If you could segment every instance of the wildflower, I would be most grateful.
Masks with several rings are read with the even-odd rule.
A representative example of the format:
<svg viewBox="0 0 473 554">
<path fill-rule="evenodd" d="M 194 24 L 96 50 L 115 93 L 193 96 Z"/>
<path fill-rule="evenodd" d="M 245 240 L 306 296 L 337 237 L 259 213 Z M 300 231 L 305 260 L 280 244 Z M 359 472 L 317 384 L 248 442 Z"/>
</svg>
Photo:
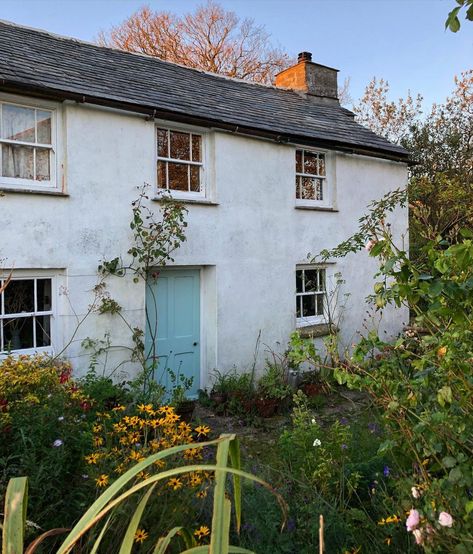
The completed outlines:
<svg viewBox="0 0 473 554">
<path fill-rule="evenodd" d="M 56 419 L 59 419 L 57 420 L 61 422 L 64 421 L 65 417 L 64 419 L 64 416 L 60 416 Z"/>
<path fill-rule="evenodd" d="M 388 546 L 391 545 L 392 541 L 392 537 L 390 536 L 389 536 L 385 538 L 384 541 Z"/>
<path fill-rule="evenodd" d="M 422 531 L 418 529 L 413 530 L 413 532 L 415 539 L 417 545 L 422 544 L 424 538 L 423 535 Z"/>
<path fill-rule="evenodd" d="M 443 347 L 439 347 L 437 351 L 437 355 L 440 359 L 441 358 L 445 356 L 447 352 L 447 347 L 445 346 L 441 346 Z"/>
<path fill-rule="evenodd" d="M 141 453 L 134 450 L 130 453 L 129 457 L 130 461 L 140 462 L 144 460 L 145 458 Z"/>
<path fill-rule="evenodd" d="M 387 477 L 390 475 L 390 470 L 389 466 L 385 465 L 383 471 L 384 476 Z"/>
<path fill-rule="evenodd" d="M 201 526 L 200 528 L 195 531 L 194 530 L 194 534 L 197 538 L 199 540 L 206 536 L 210 535 L 210 531 L 208 527 L 206 526 Z"/>
<path fill-rule="evenodd" d="M 419 524 L 420 520 L 420 515 L 418 511 L 414 509 L 411 509 L 408 517 L 406 521 L 406 527 L 408 532 L 410 532 L 414 530 Z"/>
<path fill-rule="evenodd" d="M 99 458 L 99 455 L 95 453 L 94 453 L 85 457 L 85 461 L 89 464 L 96 464 Z"/>
<path fill-rule="evenodd" d="M 390 523 L 398 523 L 401 521 L 399 516 L 395 515 L 394 515 L 387 517 L 386 520 L 385 520 L 387 524 Z"/>
<path fill-rule="evenodd" d="M 93 433 L 100 433 L 102 431 L 103 427 L 101 424 L 96 424 L 98 423 L 94 424 L 92 429 Z"/>
<path fill-rule="evenodd" d="M 347 444 L 343 443 L 341 446 L 341 449 L 344 450 L 348 448 Z"/>
<path fill-rule="evenodd" d="M 438 520 L 440 525 L 444 527 L 452 527 L 453 523 L 453 519 L 451 515 L 449 513 L 445 512 L 440 512 Z"/>
<path fill-rule="evenodd" d="M 63 445 L 63 441 L 60 439 L 56 439 L 53 443 L 53 447 L 57 448 L 58 447 L 62 446 Z"/>
<path fill-rule="evenodd" d="M 204 489 L 198 492 L 197 491 L 196 497 L 202 499 L 206 497 L 207 495 L 207 491 L 208 490 Z"/>
<path fill-rule="evenodd" d="M 172 478 L 168 481 L 167 485 L 173 489 L 173 490 L 177 490 L 181 488 L 182 487 L 182 483 L 180 479 L 176 478 Z"/>
<path fill-rule="evenodd" d="M 208 426 L 204 425 L 202 427 L 202 425 L 195 428 L 195 432 L 197 432 L 198 437 L 207 435 L 210 433 L 210 429 Z"/>
<path fill-rule="evenodd" d="M 137 529 L 134 536 L 134 541 L 138 543 L 142 543 L 148 538 L 149 534 L 145 530 L 141 529 Z"/>
<path fill-rule="evenodd" d="M 422 494 L 420 490 L 416 487 L 414 485 L 411 489 L 411 493 L 414 499 L 416 499 L 420 498 L 421 494 Z"/>
<path fill-rule="evenodd" d="M 95 480 L 96 482 L 96 486 L 99 487 L 106 487 L 109 481 L 109 479 L 108 475 L 104 474 L 102 474 Z"/>
<path fill-rule="evenodd" d="M 321 443 L 320 439 L 316 438 L 313 442 L 313 446 L 316 447 L 321 446 L 322 443 Z"/>
<path fill-rule="evenodd" d="M 196 473 L 192 473 L 189 477 L 189 481 L 191 486 L 194 487 L 200 485 L 202 482 L 202 478 Z"/>
<path fill-rule="evenodd" d="M 83 474 L 80 476 L 84 479 L 88 479 L 90 477 L 86 474 Z"/>
<path fill-rule="evenodd" d="M 312 417 L 311 422 L 312 424 L 316 424 L 316 420 L 313 418 Z"/>
</svg>

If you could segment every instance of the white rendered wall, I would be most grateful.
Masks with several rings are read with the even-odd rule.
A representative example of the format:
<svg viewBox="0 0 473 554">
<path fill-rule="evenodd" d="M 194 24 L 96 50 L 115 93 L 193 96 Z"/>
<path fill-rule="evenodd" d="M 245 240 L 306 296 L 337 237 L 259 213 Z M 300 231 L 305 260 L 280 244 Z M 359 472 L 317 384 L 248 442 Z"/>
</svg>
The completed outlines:
<svg viewBox="0 0 473 554">
<path fill-rule="evenodd" d="M 367 204 L 390 190 L 403 186 L 407 176 L 406 166 L 400 163 L 337 153 L 335 157 L 337 213 L 294 209 L 294 147 L 215 131 L 209 135 L 206 175 L 215 205 L 189 204 L 187 240 L 175 256 L 175 265 L 202 267 L 202 318 L 203 382 L 214 368 L 224 371 L 236 366 L 240 370 L 249 369 L 253 363 L 256 341 L 260 334 L 258 367 L 262 366 L 268 348 L 282 352 L 295 325 L 295 265 L 307 261 L 307 254 L 332 247 L 355 231 Z M 97 266 L 101 259 L 125 254 L 131 244 L 131 203 L 137 196 L 137 187 L 147 182 L 155 187 L 155 124 L 141 117 L 80 105 L 63 105 L 64 132 L 62 138 L 65 188 L 69 196 L 63 197 L 6 192 L 0 203 L 2 218 L 0 253 L 4 266 L 36 270 L 48 269 L 59 274 L 58 285 L 55 350 L 60 351 L 69 340 L 85 314 L 93 297 L 91 290 L 97 282 Z M 346 281 L 345 290 L 350 293 L 341 331 L 342 342 L 348 346 L 362 327 L 366 309 L 364 298 L 371 293 L 376 265 L 365 251 L 330 265 L 330 273 L 340 271 Z M 108 332 L 114 348 L 106 363 L 109 371 L 128 356 L 122 346 L 130 346 L 129 330 L 116 316 L 91 314 L 80 326 L 66 352 L 80 373 L 87 369 L 89 358 L 80 345 L 84 338 L 102 339 Z M 132 326 L 144 327 L 144 285 L 133 283 L 131 277 L 109 279 L 108 291 L 123 307 L 123 314 Z M 407 320 L 406 311 L 389 309 L 384 314 L 383 325 L 389 334 L 396 334 Z M 394 225 L 399 234 L 407 229 L 407 211 L 398 212 Z M 135 367 L 124 363 L 119 372 L 133 373 Z M 159 211 L 159 202 L 150 202 L 152 209 Z"/>
</svg>

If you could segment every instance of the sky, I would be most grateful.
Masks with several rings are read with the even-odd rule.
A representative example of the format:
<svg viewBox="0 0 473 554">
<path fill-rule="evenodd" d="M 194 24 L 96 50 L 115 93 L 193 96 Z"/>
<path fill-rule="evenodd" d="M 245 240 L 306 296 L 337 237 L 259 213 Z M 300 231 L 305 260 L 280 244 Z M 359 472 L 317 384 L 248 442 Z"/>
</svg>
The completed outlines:
<svg viewBox="0 0 473 554">
<path fill-rule="evenodd" d="M 473 22 L 463 21 L 461 30 L 455 34 L 445 30 L 444 23 L 448 13 L 456 4 L 454 0 L 218 0 L 223 7 L 264 26 L 271 35 L 272 42 L 295 57 L 299 51 L 312 51 L 314 61 L 340 69 L 339 83 L 349 76 L 351 97 L 355 100 L 361 96 L 365 87 L 373 76 L 387 80 L 390 85 L 392 99 L 404 97 L 409 89 L 413 94 L 422 93 L 426 111 L 433 102 L 443 102 L 453 89 L 453 76 L 473 67 Z M 155 10 L 164 10 L 182 14 L 193 10 L 203 0 L 0 0 L 0 18 L 21 24 L 93 42 L 99 32 L 118 24 L 145 3 Z"/>
</svg>

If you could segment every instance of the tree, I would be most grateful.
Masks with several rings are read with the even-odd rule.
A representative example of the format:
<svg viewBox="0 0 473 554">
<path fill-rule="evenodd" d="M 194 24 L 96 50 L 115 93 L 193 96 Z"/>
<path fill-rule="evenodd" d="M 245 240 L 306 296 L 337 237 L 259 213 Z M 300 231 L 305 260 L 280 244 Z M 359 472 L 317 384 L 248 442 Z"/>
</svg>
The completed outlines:
<svg viewBox="0 0 473 554">
<path fill-rule="evenodd" d="M 133 52 L 143 53 L 183 65 L 237 78 L 268 84 L 272 83 L 275 74 L 289 66 L 292 62 L 288 54 L 271 45 L 269 35 L 263 27 L 255 24 L 253 20 L 247 18 L 241 19 L 234 13 L 209 0 L 205 5 L 199 7 L 193 12 L 180 17 L 172 13 L 153 11 L 148 7 L 142 7 L 122 23 L 114 27 L 107 33 L 101 32 L 98 38 L 99 44 Z"/>
<path fill-rule="evenodd" d="M 465 19 L 473 22 L 473 0 L 456 0 L 457 5 L 448 15 L 447 19 L 445 23 L 445 28 L 453 32 L 456 32 L 460 29 L 461 25 L 460 21 L 458 17 L 459 12 L 464 8 L 466 9 Z"/>
<path fill-rule="evenodd" d="M 353 110 L 359 123 L 367 127 L 377 134 L 383 136 L 392 142 L 399 144 L 409 134 L 411 126 L 421 114 L 422 95 L 418 94 L 414 99 L 409 91 L 405 99 L 399 98 L 397 102 L 388 100 L 389 90 L 389 83 L 383 79 L 378 79 L 374 76 L 365 89 L 364 94 L 358 104 L 353 107 Z"/>
</svg>

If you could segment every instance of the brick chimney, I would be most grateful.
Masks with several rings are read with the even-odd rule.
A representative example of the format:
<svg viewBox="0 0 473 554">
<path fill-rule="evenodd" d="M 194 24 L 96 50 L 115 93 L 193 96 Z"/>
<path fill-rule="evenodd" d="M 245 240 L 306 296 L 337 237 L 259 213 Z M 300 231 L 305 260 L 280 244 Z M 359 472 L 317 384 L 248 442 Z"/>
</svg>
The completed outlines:
<svg viewBox="0 0 473 554">
<path fill-rule="evenodd" d="M 275 80 L 275 84 L 277 87 L 299 91 L 328 103 L 338 103 L 338 99 L 337 76 L 338 70 L 333 68 L 312 62 L 312 54 L 309 52 L 301 52 L 298 56 L 298 63 L 284 70 L 276 75 Z"/>
</svg>

